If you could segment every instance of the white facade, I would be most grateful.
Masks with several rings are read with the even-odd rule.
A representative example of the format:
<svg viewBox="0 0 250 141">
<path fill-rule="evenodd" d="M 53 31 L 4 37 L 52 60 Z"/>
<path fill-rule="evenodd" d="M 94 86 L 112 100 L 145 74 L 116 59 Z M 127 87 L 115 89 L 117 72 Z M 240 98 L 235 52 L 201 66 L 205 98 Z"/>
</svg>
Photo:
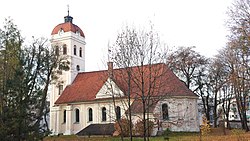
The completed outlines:
<svg viewBox="0 0 250 141">
<path fill-rule="evenodd" d="M 63 104 L 54 108 L 51 113 L 54 118 L 52 127 L 53 131 L 53 134 L 58 134 L 62 133 L 65 135 L 75 134 L 91 124 L 97 124 L 114 123 L 116 118 L 115 107 L 119 106 L 121 110 L 121 116 L 125 116 L 125 113 L 128 107 L 126 99 L 117 99 L 114 106 L 113 100 L 109 98 L 112 90 L 114 92 L 120 93 L 121 91 L 114 82 L 110 82 L 109 78 L 106 83 L 113 84 L 113 90 L 109 89 L 105 83 L 96 96 L 96 100 L 92 101 L 84 102 Z M 159 101 L 155 106 L 154 110 L 149 115 L 149 119 L 154 122 L 154 128 L 152 134 L 153 136 L 157 134 L 158 131 L 162 132 L 168 128 L 172 131 L 198 132 L 199 130 L 198 110 L 197 105 L 197 97 L 169 97 L 169 98 Z M 162 105 L 167 103 L 168 107 L 168 119 L 163 119 L 163 112 Z M 133 124 L 143 119 L 141 114 L 133 114 L 132 120 Z M 102 109 L 104 106 L 106 109 L 106 119 L 107 120 L 103 121 L 102 116 Z M 92 120 L 89 119 L 89 111 L 90 107 L 92 110 Z M 77 108 L 79 110 L 79 114 L 77 115 L 76 112 Z M 77 121 L 77 116 L 79 116 L 79 121 Z M 133 100 L 130 102 L 133 103 Z M 64 115 L 65 113 L 66 110 L 66 115 Z"/>
<path fill-rule="evenodd" d="M 97 123 L 101 124 L 110 123 L 114 123 L 116 119 L 115 108 L 113 107 L 120 107 L 120 115 L 124 115 L 127 105 L 124 105 L 124 103 L 127 103 L 125 99 L 116 100 L 115 105 L 112 99 L 106 99 L 102 100 L 102 98 L 106 98 L 110 97 L 111 90 L 110 90 L 106 88 L 109 88 L 104 85 L 97 94 L 98 98 L 95 98 L 98 100 L 93 101 L 68 104 L 60 105 L 61 106 L 52 107 L 51 112 L 51 124 L 52 134 L 56 135 L 62 133 L 65 135 L 75 134 L 77 133 L 84 128 L 91 124 Z M 103 120 L 102 114 L 102 110 L 105 106 L 106 112 L 106 120 Z M 121 92 L 119 88 L 114 85 L 112 91 L 119 92 Z M 90 107 L 92 110 L 92 119 L 91 121 L 89 117 L 90 113 Z M 77 108 L 79 110 L 79 114 L 77 115 L 76 112 Z M 110 82 L 106 82 L 108 83 L 115 84 L 109 80 L 108 80 Z M 79 117 L 79 121 L 76 120 L 77 116 L 78 116 Z M 66 115 L 64 115 L 65 113 L 64 112 L 66 111 Z"/>
<path fill-rule="evenodd" d="M 56 117 L 52 124 L 55 124 L 50 126 L 53 128 L 51 128 L 54 135 L 61 133 L 65 135 L 75 134 L 84 128 L 91 124 L 98 123 L 102 124 L 103 123 L 114 123 L 115 119 L 114 106 L 112 100 L 110 101 L 95 101 L 69 105 L 62 105 L 57 107 L 53 109 L 52 114 Z M 105 107 L 106 109 L 107 116 L 105 121 L 102 120 L 102 108 Z M 92 121 L 89 121 L 89 110 L 91 107 L 93 114 Z M 76 109 L 80 110 L 79 111 L 79 122 L 76 121 Z M 122 103 L 121 103 L 117 101 L 116 106 L 122 107 Z M 66 122 L 64 122 L 64 112 L 66 109 Z M 121 114 L 124 114 L 125 110 L 121 107 Z"/>
</svg>

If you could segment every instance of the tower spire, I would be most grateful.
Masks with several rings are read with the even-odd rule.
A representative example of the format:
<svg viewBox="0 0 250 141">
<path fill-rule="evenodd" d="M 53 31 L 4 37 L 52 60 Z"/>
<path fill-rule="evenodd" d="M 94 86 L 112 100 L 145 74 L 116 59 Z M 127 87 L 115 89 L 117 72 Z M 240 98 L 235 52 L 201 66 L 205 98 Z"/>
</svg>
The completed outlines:
<svg viewBox="0 0 250 141">
<path fill-rule="evenodd" d="M 67 22 L 68 22 L 72 23 L 73 21 L 73 16 L 72 18 L 69 14 L 69 5 L 67 5 L 68 12 L 67 10 L 68 14 L 68 15 L 64 17 L 65 24 Z"/>
</svg>

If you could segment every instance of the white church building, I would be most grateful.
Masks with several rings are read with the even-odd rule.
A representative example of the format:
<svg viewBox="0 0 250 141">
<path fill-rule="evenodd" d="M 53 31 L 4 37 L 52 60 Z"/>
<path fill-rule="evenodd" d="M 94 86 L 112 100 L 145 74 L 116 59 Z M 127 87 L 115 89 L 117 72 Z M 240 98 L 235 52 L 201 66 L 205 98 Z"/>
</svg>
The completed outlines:
<svg viewBox="0 0 250 141">
<path fill-rule="evenodd" d="M 125 113 L 127 113 L 127 103 L 128 99 L 126 93 L 129 89 L 124 81 L 128 78 L 125 74 L 126 68 L 114 69 L 112 62 L 108 62 L 108 70 L 104 70 L 89 72 L 85 72 L 85 35 L 81 28 L 74 24 L 73 23 L 73 17 L 69 16 L 64 16 L 64 23 L 58 24 L 53 30 L 51 36 L 51 43 L 53 47 L 63 47 L 59 54 L 67 56 L 70 63 L 70 69 L 61 73 L 58 80 L 58 83 L 51 84 L 50 105 L 50 129 L 53 135 L 62 134 L 67 135 L 80 133 L 88 129 L 89 134 L 93 134 L 102 128 L 102 127 L 113 128 L 113 123 L 118 119 L 125 117 Z M 143 67 L 146 76 L 149 76 L 149 70 L 157 70 L 157 76 L 155 81 L 157 86 L 152 94 L 154 99 L 160 97 L 149 107 L 149 119 L 155 123 L 152 135 L 156 135 L 158 131 L 168 128 L 173 131 L 182 131 L 199 132 L 199 126 L 197 102 L 198 97 L 181 82 L 165 64 L 155 64 L 153 65 L 147 65 Z M 142 106 L 140 98 L 138 98 L 138 89 L 135 83 L 132 83 L 130 88 L 133 123 L 136 123 L 142 116 Z M 142 67 L 132 67 L 131 70 L 136 74 Z M 146 92 L 149 88 L 145 88 Z"/>
</svg>

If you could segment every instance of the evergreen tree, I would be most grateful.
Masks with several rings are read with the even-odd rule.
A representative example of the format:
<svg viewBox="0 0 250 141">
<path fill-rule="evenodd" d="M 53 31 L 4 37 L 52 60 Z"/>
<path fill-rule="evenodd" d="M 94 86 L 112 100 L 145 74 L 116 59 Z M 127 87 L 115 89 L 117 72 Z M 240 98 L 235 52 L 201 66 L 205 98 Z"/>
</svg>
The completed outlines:
<svg viewBox="0 0 250 141">
<path fill-rule="evenodd" d="M 65 58 L 55 54 L 54 48 L 50 47 L 46 39 L 42 38 L 37 39 L 33 39 L 33 43 L 29 46 L 21 46 L 22 39 L 18 30 L 11 20 L 6 20 L 6 26 L 3 26 L 5 30 L 1 30 L 1 34 L 2 48 L 0 61 L 4 62 L 1 66 L 1 87 L 0 91 L 1 95 L 0 132 L 0 140 L 39 140 L 44 136 L 49 134 L 49 130 L 46 118 L 49 111 L 47 97 L 49 84 L 56 78 L 58 68 L 62 70 L 67 70 L 69 62 Z"/>
</svg>

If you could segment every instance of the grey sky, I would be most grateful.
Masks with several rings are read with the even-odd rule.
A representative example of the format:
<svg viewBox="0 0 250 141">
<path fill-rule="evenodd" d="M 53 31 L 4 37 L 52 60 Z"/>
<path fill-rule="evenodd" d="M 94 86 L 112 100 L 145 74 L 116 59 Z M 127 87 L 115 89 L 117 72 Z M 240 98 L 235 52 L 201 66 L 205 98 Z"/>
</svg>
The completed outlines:
<svg viewBox="0 0 250 141">
<path fill-rule="evenodd" d="M 67 15 L 67 6 L 69 3 L 70 9 L 70 15 L 74 17 L 73 22 L 81 28 L 85 34 L 86 38 L 86 71 L 90 71 L 102 69 L 104 68 L 103 60 L 107 53 L 107 48 L 108 42 L 112 42 L 114 41 L 119 30 L 126 25 L 133 25 L 137 27 L 145 27 L 149 25 L 149 21 L 152 21 L 156 30 L 159 34 L 162 42 L 166 43 L 169 47 L 188 46 L 196 46 L 198 51 L 203 55 L 210 57 L 216 54 L 217 50 L 225 46 L 226 41 L 227 29 L 225 25 L 225 21 L 227 17 L 226 13 L 227 7 L 231 5 L 232 0 L 105 0 L 47 0 L 24 0 L 20 1 L 14 0 L 1 1 L 0 16 L 1 28 L 5 18 L 9 16 L 12 18 L 22 32 L 22 35 L 28 40 L 32 38 L 30 36 L 50 38 L 50 35 L 54 27 L 58 24 L 63 22 L 63 17 Z"/>
</svg>

